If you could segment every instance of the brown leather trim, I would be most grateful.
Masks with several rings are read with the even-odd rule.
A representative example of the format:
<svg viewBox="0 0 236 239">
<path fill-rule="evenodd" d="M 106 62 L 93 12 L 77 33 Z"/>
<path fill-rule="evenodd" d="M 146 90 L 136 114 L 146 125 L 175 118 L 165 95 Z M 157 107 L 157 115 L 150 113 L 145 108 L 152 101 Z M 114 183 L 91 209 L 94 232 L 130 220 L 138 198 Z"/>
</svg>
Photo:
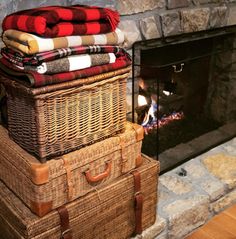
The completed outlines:
<svg viewBox="0 0 236 239">
<path fill-rule="evenodd" d="M 65 206 L 62 206 L 57 209 L 57 210 L 59 214 L 60 219 L 61 233 L 61 237 L 59 238 L 64 239 L 72 239 L 71 229 L 70 227 L 69 216 L 68 211 Z"/>
<path fill-rule="evenodd" d="M 71 201 L 74 193 L 74 187 L 72 179 L 72 174 L 70 165 L 68 161 L 69 160 L 63 159 L 64 167 L 66 171 L 66 175 L 67 179 L 66 184 L 67 182 L 67 197 L 68 201 Z"/>
<path fill-rule="evenodd" d="M 45 215 L 51 211 L 52 209 L 52 201 L 48 202 L 37 202 L 31 201 L 30 207 L 32 211 L 40 217 L 41 217 Z"/>
<path fill-rule="evenodd" d="M 139 194 L 136 194 L 135 199 L 135 219 L 136 223 L 135 228 L 135 233 L 137 234 L 141 234 L 143 230 L 142 227 L 142 219 L 143 203 L 143 195 L 141 193 L 137 193 Z"/>
<path fill-rule="evenodd" d="M 44 184 L 48 182 L 49 182 L 49 168 L 47 164 L 31 164 L 31 179 L 34 184 L 39 185 Z"/>
<path fill-rule="evenodd" d="M 139 141 L 143 140 L 144 136 L 144 130 L 142 126 L 135 123 L 132 124 L 132 125 L 134 129 L 136 132 L 136 140 Z"/>
<path fill-rule="evenodd" d="M 133 174 L 134 178 L 134 193 L 136 194 L 140 192 L 141 192 L 141 176 L 139 171 L 135 170 L 131 172 Z"/>
<path fill-rule="evenodd" d="M 134 205 L 135 213 L 135 228 L 134 233 L 137 234 L 141 234 L 143 230 L 142 229 L 142 221 L 143 203 L 143 195 L 141 192 L 141 178 L 140 173 L 136 170 L 132 172 L 132 173 L 134 177 L 134 197 L 135 201 Z"/>
<path fill-rule="evenodd" d="M 143 158 L 142 158 L 141 154 L 137 156 L 136 161 L 136 165 L 135 163 L 136 167 L 137 167 L 141 166 L 143 162 Z"/>
</svg>

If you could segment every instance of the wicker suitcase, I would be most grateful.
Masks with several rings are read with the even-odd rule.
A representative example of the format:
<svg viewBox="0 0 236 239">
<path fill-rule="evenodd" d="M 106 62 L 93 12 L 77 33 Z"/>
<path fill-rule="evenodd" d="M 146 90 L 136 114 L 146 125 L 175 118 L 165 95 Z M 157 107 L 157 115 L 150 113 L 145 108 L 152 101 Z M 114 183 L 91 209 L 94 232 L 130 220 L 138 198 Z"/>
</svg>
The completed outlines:
<svg viewBox="0 0 236 239">
<path fill-rule="evenodd" d="M 157 195 L 157 186 L 159 167 L 159 162 L 145 156 L 143 165 L 133 171 L 122 176 L 108 185 L 99 187 L 95 190 L 76 200 L 59 208 L 40 218 L 31 212 L 4 184 L 0 182 L 0 229 L 2 238 L 7 239 L 29 238 L 40 239 L 57 239 L 61 238 L 68 239 L 102 239 L 106 238 L 113 239 L 125 239 L 136 233 L 140 233 L 155 222 L 156 215 Z"/>
<path fill-rule="evenodd" d="M 9 138 L 6 129 L 0 126 L 0 179 L 4 181 L 7 186 L 18 195 L 33 212 L 40 216 L 44 215 L 53 209 L 58 207 L 81 196 L 95 188 L 100 184 L 110 183 L 114 179 L 138 166 L 142 164 L 141 149 L 143 134 L 143 128 L 141 126 L 127 122 L 125 128 L 125 132 L 88 146 L 51 160 L 43 164 L 30 154 L 25 151 Z"/>
<path fill-rule="evenodd" d="M 29 152 L 35 155 L 43 162 L 55 156 L 61 155 L 80 148 L 84 146 L 111 136 L 124 130 L 126 118 L 126 83 L 130 68 L 129 67 L 90 77 L 83 79 L 36 88 L 30 88 L 21 84 L 9 77 L 4 76 L 1 72 L 0 81 L 5 86 L 7 95 L 8 128 L 10 136 L 22 147 Z"/>
</svg>

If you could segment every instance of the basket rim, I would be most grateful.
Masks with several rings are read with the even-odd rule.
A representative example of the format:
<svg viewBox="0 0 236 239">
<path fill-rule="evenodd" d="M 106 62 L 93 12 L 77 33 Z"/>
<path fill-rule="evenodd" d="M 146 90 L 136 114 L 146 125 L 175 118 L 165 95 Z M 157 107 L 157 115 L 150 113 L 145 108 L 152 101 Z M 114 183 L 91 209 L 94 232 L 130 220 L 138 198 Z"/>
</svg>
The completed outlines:
<svg viewBox="0 0 236 239">
<path fill-rule="evenodd" d="M 126 73 L 130 73 L 131 71 L 131 66 L 130 66 L 116 70 L 88 77 L 76 79 L 76 80 L 69 81 L 50 85 L 42 86 L 43 87 L 34 88 L 27 86 L 21 81 L 20 81 L 16 78 L 7 75 L 7 74 L 0 70 L 0 83 L 1 83 L 5 86 L 12 87 L 28 95 L 33 96 L 57 91 L 58 90 L 62 90 L 80 86 L 87 85 L 92 83 L 97 82 L 110 78 L 117 76 L 119 76 Z"/>
</svg>

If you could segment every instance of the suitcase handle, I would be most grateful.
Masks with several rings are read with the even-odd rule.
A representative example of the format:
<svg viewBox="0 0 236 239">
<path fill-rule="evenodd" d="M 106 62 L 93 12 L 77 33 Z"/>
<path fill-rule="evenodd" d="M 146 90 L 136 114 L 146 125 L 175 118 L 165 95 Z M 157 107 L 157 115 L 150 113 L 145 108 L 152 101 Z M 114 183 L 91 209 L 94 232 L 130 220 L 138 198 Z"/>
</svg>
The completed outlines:
<svg viewBox="0 0 236 239">
<path fill-rule="evenodd" d="M 94 176 L 93 177 L 88 169 L 85 173 L 86 178 L 89 183 L 93 183 L 98 182 L 109 176 L 110 172 L 111 172 L 111 168 L 112 162 L 110 161 L 106 163 L 106 166 L 105 171 L 98 175 Z"/>
</svg>

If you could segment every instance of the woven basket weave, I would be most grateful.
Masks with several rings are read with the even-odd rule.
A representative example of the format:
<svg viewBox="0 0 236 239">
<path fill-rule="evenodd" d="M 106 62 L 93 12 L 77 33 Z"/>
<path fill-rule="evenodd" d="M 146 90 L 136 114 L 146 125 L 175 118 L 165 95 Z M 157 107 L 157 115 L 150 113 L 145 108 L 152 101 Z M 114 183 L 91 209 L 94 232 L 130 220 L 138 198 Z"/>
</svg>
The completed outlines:
<svg viewBox="0 0 236 239">
<path fill-rule="evenodd" d="M 5 77 L 1 77 L 0 81 L 4 84 L 7 94 L 8 122 L 9 135 L 22 147 L 39 158 L 43 162 L 50 158 L 76 149 L 115 134 L 124 130 L 126 118 L 126 80 L 129 74 L 129 68 L 125 68 L 120 70 L 85 79 L 57 85 L 42 87 L 38 89 L 32 89 L 25 86 Z"/>
<path fill-rule="evenodd" d="M 41 164 L 37 159 L 20 147 L 13 141 L 9 137 L 6 129 L 0 126 L 0 178 L 35 214 L 42 216 L 54 209 L 83 195 L 94 189 L 99 185 L 104 185 L 111 182 L 115 179 L 142 164 L 141 151 L 141 147 L 143 136 L 143 128 L 139 125 L 127 122 L 125 128 L 125 132 L 85 147 L 79 150 L 74 151 Z"/>
<path fill-rule="evenodd" d="M 127 173 L 114 182 L 104 187 L 98 187 L 96 191 L 91 192 L 80 198 L 64 206 L 68 213 L 68 228 L 67 232 L 70 232 L 71 236 L 65 238 L 82 239 L 120 239 L 129 238 L 135 231 L 138 221 L 144 230 L 150 226 L 155 222 L 157 201 L 157 184 L 159 168 L 159 163 L 145 156 L 143 165 L 136 171 L 140 173 L 141 183 L 141 187 L 140 194 L 143 198 L 142 207 L 142 213 L 138 217 L 136 216 L 135 201 L 136 196 L 134 184 L 134 178 L 131 173 Z M 0 229 L 2 238 L 25 238 L 30 239 L 34 238 L 41 239 L 60 239 L 63 232 L 61 221 L 58 211 L 55 210 L 41 218 L 32 213 L 4 184 L 0 182 Z"/>
</svg>

